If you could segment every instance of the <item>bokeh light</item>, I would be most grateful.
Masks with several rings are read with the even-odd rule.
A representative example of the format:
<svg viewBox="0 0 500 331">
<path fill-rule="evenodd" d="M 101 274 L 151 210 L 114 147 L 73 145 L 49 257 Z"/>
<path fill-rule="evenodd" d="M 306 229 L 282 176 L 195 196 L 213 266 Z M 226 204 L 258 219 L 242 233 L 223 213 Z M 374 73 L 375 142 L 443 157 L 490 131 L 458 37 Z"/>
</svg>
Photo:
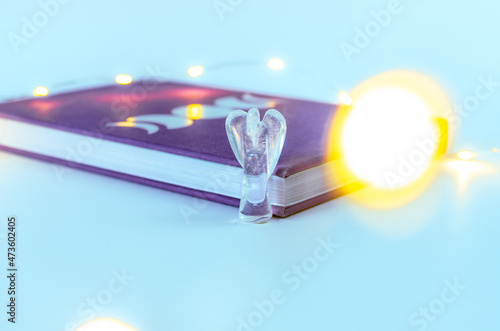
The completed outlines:
<svg viewBox="0 0 500 331">
<path fill-rule="evenodd" d="M 197 120 L 203 118 L 203 105 L 199 104 L 191 104 L 187 106 L 187 110 L 186 117 L 193 120 Z"/>
<path fill-rule="evenodd" d="M 467 150 L 465 150 L 457 153 L 458 158 L 463 161 L 467 161 L 470 160 L 475 157 L 475 153 L 472 152 Z"/>
<path fill-rule="evenodd" d="M 204 71 L 204 69 L 203 67 L 198 65 L 199 66 L 193 66 L 189 68 L 188 69 L 188 75 L 192 77 L 198 77 L 202 75 Z"/>
<path fill-rule="evenodd" d="M 335 159 L 335 179 L 358 181 L 365 187 L 353 196 L 364 204 L 379 208 L 391 208 L 411 201 L 425 189 L 438 168 L 434 161 L 446 152 L 450 140 L 447 121 L 443 113 L 445 109 L 451 109 L 448 98 L 439 85 L 424 75 L 408 71 L 391 71 L 371 78 L 359 85 L 349 93 L 352 100 L 351 104 L 341 103 L 331 126 L 328 146 L 330 159 Z"/>
<path fill-rule="evenodd" d="M 105 318 L 98 318 L 90 321 L 80 326 L 74 331 L 137 331 L 136 329 L 125 323 L 119 320 L 111 318 L 103 317 Z"/>
<path fill-rule="evenodd" d="M 342 91 L 338 95 L 338 99 L 339 103 L 343 104 L 348 106 L 352 104 L 352 98 L 347 93 Z"/>
<path fill-rule="evenodd" d="M 272 69 L 273 70 L 280 70 L 284 69 L 285 65 L 284 61 L 278 58 L 273 58 L 268 61 L 268 67 Z"/>
<path fill-rule="evenodd" d="M 35 97 L 39 97 L 46 96 L 49 94 L 49 90 L 45 87 L 43 86 L 39 86 L 34 89 L 33 94 Z"/>
<path fill-rule="evenodd" d="M 473 178 L 474 178 L 480 175 L 484 175 L 492 172 L 493 168 L 489 165 L 483 162 L 474 161 L 468 160 L 451 160 L 444 163 L 448 170 L 453 173 L 456 181 L 458 192 L 463 194 L 466 190 Z"/>
<path fill-rule="evenodd" d="M 131 76 L 126 74 L 120 74 L 115 77 L 116 84 L 117 83 L 121 85 L 126 85 L 132 83 L 133 80 Z"/>
</svg>

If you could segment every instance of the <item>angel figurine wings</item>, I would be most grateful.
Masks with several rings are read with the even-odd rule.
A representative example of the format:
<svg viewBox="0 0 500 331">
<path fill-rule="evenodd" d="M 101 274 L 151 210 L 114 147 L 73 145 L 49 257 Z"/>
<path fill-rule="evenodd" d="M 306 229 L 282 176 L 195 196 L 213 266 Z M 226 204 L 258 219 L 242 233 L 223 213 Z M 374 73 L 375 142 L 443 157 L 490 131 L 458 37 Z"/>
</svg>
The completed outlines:
<svg viewBox="0 0 500 331">
<path fill-rule="evenodd" d="M 260 223 L 266 223 L 272 216 L 271 204 L 268 196 L 268 181 L 276 166 L 284 144 L 286 133 L 286 122 L 281 113 L 274 109 L 268 110 L 261 122 L 259 110 L 254 107 L 247 112 L 236 110 L 230 113 L 226 120 L 226 131 L 233 152 L 244 171 L 239 212 L 239 217 L 243 222 Z"/>
</svg>

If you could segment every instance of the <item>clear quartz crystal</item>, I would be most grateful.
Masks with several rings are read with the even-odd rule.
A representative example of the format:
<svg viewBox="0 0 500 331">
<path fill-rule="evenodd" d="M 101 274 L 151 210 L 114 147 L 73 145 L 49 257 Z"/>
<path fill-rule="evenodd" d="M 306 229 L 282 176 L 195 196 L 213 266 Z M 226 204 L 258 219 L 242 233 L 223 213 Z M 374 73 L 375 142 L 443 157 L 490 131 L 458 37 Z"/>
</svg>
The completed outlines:
<svg viewBox="0 0 500 331">
<path fill-rule="evenodd" d="M 261 122 L 259 110 L 252 108 L 247 113 L 242 110 L 236 110 L 230 113 L 226 120 L 226 130 L 231 147 L 244 172 L 239 213 L 240 219 L 245 222 L 258 223 L 267 222 L 272 216 L 271 204 L 268 197 L 268 181 L 276 166 L 282 150 L 286 134 L 286 122 L 283 116 L 275 109 L 268 110 Z"/>
</svg>

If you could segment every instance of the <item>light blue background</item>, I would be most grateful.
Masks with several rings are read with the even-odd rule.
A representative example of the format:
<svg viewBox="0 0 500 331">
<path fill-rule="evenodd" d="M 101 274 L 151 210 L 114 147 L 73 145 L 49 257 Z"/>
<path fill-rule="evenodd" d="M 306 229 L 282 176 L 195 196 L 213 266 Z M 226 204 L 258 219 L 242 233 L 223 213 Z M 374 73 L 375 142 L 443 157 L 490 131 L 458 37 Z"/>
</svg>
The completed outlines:
<svg viewBox="0 0 500 331">
<path fill-rule="evenodd" d="M 187 222 L 181 215 L 180 206 L 193 206 L 193 198 L 75 170 L 59 181 L 52 165 L 0 152 L 1 250 L 5 251 L 6 216 L 15 215 L 19 217 L 19 322 L 14 326 L 6 324 L 5 312 L 0 323 L 10 330 L 64 330 L 68 322 L 84 323 L 87 317 L 78 313 L 77 308 L 106 288 L 115 271 L 125 270 L 135 278 L 96 315 L 119 318 L 140 330 L 236 330 L 238 317 L 246 318 L 255 308 L 253 302 L 268 299 L 274 289 L 282 290 L 287 299 L 255 330 L 420 330 L 409 323 L 410 315 L 439 298 L 447 280 L 457 280 L 467 288 L 426 329 L 431 330 L 499 330 L 498 303 L 500 296 L 499 239 L 500 229 L 498 202 L 500 190 L 500 172 L 474 178 L 465 194 L 459 194 L 453 176 L 443 172 L 424 195 L 409 205 L 388 212 L 366 209 L 347 198 L 337 199 L 285 219 L 274 219 L 263 227 L 236 224 L 237 208 L 209 203 Z M 356 27 L 363 28 L 372 18 L 369 13 L 387 8 L 388 1 L 308 1 L 304 2 L 245 0 L 220 20 L 210 0 L 156 1 L 72 1 L 60 7 L 58 13 L 16 52 L 9 41 L 8 33 L 21 33 L 23 17 L 30 18 L 42 9 L 36 0 L 5 4 L 0 13 L 0 98 L 28 95 L 37 85 L 44 85 L 54 92 L 69 87 L 68 80 L 80 84 L 109 83 L 117 73 L 128 73 L 136 77 L 147 76 L 147 67 L 158 67 L 174 79 L 187 80 L 186 67 L 202 64 L 207 72 L 195 82 L 333 102 L 339 90 L 348 90 L 370 76 L 388 70 L 404 68 L 426 73 L 441 83 L 456 104 L 473 95 L 480 76 L 500 79 L 498 30 L 499 3 L 487 0 L 462 2 L 419 0 L 401 2 L 402 11 L 348 63 L 340 50 L 341 42 L 353 43 Z M 463 122 L 456 134 L 455 149 L 469 148 L 481 153 L 480 157 L 498 170 L 500 156 L 482 153 L 500 144 L 498 129 L 500 98 L 499 89 Z M 281 280 L 284 273 L 313 255 L 320 239 L 330 236 L 341 246 L 293 291 Z M 265 65 L 270 57 L 281 57 L 288 66 L 283 72 L 271 72 Z M 223 66 L 240 60 L 254 65 Z M 0 289 L 2 307 L 8 296 Z"/>
</svg>

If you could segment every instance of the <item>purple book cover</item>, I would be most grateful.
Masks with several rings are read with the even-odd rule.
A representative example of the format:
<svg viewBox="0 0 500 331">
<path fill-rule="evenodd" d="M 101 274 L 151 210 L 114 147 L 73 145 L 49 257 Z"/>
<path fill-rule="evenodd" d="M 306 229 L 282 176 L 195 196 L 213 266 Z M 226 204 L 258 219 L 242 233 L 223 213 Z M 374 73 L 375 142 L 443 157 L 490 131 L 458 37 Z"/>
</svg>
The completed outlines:
<svg viewBox="0 0 500 331">
<path fill-rule="evenodd" d="M 116 85 L 0 104 L 0 117 L 76 133 L 160 151 L 238 167 L 238 163 L 231 149 L 225 130 L 225 118 L 234 109 L 259 108 L 262 117 L 267 109 L 274 108 L 283 114 L 287 122 L 287 134 L 283 150 L 274 174 L 283 178 L 304 170 L 324 163 L 329 124 L 336 109 L 336 105 L 300 100 L 177 83 L 154 83 L 141 81 L 128 85 Z M 80 164 L 70 157 L 63 160 L 1 146 L 6 150 L 145 184 L 232 205 L 238 205 L 238 199 L 159 182 Z M 336 196 L 341 192 L 332 191 L 292 206 L 279 207 L 273 206 L 274 215 L 286 216 Z"/>
</svg>

